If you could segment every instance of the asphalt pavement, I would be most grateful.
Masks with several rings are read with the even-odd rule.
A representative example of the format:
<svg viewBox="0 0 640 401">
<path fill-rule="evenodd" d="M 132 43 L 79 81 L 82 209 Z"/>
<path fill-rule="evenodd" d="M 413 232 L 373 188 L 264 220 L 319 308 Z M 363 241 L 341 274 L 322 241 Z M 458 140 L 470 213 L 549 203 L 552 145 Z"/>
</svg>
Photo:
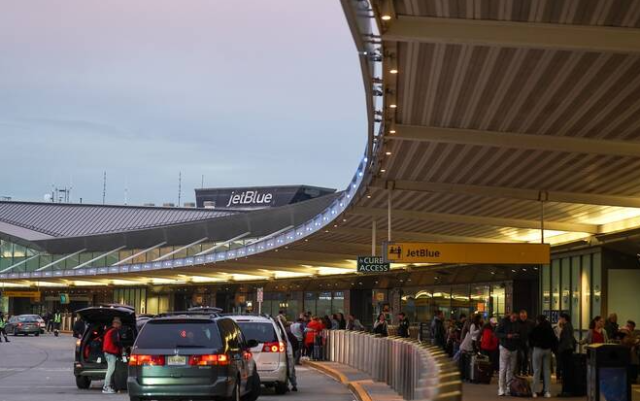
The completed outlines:
<svg viewBox="0 0 640 401">
<path fill-rule="evenodd" d="M 102 382 L 94 382 L 89 390 L 80 390 L 76 387 L 72 369 L 73 365 L 75 339 L 68 335 L 55 336 L 47 334 L 36 337 L 9 336 L 10 343 L 1 342 L 0 347 L 0 401 L 59 401 L 128 400 L 128 394 L 105 395 L 101 393 Z M 297 372 L 299 392 L 278 396 L 266 389 L 260 399 L 267 401 L 352 401 L 354 397 L 343 385 L 324 375 L 308 368 L 299 367 Z"/>
</svg>

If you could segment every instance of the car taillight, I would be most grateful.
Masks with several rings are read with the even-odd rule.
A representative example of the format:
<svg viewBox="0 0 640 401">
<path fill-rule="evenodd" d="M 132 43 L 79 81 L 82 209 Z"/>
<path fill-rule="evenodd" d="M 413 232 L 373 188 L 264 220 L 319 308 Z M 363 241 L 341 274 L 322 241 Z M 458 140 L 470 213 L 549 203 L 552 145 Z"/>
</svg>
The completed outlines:
<svg viewBox="0 0 640 401">
<path fill-rule="evenodd" d="M 81 340 L 79 339 L 77 339 L 76 343 L 76 347 L 80 347 L 81 343 Z"/>
<path fill-rule="evenodd" d="M 189 365 L 194 366 L 224 366 L 229 364 L 229 360 L 227 354 L 208 354 L 206 355 L 191 355 L 189 358 Z"/>
<path fill-rule="evenodd" d="M 131 355 L 129 361 L 129 366 L 165 366 L 165 356 L 161 355 Z"/>
<path fill-rule="evenodd" d="M 244 351 L 243 354 L 243 358 L 246 360 L 251 360 L 252 356 L 253 357 L 252 353 L 248 351 Z"/>
<path fill-rule="evenodd" d="M 280 352 L 284 352 L 285 350 L 285 346 L 284 342 L 267 342 L 269 343 L 264 343 L 262 351 L 265 352 L 274 352 L 272 353 Z"/>
<path fill-rule="evenodd" d="M 17 326 L 18 327 L 22 327 L 23 324 L 22 323 L 18 323 Z"/>
</svg>

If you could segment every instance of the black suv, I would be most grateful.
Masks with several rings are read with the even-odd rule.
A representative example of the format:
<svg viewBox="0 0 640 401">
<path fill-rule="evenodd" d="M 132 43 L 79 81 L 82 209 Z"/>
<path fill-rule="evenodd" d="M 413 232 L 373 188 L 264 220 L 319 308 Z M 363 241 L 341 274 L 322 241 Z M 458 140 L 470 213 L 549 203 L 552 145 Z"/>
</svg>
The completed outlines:
<svg viewBox="0 0 640 401">
<path fill-rule="evenodd" d="M 130 355 L 128 377 L 128 390 L 131 401 L 137 401 L 145 399 L 218 399 L 236 401 L 254 401 L 260 396 L 260 380 L 250 349 L 256 345 L 256 341 L 246 341 L 237 325 L 232 319 L 219 316 L 215 311 L 199 310 L 160 315 L 147 321 L 138 336 Z"/>
<path fill-rule="evenodd" d="M 74 371 L 77 387 L 81 389 L 88 389 L 92 380 L 104 380 L 107 368 L 107 363 L 102 349 L 104 336 L 112 324 L 113 318 L 118 317 L 122 320 L 121 335 L 121 341 L 125 351 L 133 346 L 137 333 L 135 312 L 133 308 L 125 305 L 113 304 L 107 304 L 98 306 L 85 308 L 77 311 L 85 323 L 85 330 L 81 338 L 76 341 Z M 125 372 L 125 375 L 115 374 L 114 380 L 116 389 L 126 389 L 126 366 L 117 366 L 119 372 Z M 122 364 L 122 360 L 117 363 Z"/>
</svg>

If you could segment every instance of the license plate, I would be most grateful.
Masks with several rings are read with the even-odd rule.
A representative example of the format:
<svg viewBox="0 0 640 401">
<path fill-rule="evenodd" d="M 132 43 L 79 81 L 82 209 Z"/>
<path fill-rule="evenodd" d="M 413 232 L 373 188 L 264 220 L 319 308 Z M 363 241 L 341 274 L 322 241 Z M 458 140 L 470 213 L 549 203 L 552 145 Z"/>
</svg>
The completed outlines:
<svg viewBox="0 0 640 401">
<path fill-rule="evenodd" d="M 169 356 L 168 358 L 167 365 L 173 366 L 178 365 L 185 365 L 186 363 L 186 357 L 184 356 Z"/>
</svg>

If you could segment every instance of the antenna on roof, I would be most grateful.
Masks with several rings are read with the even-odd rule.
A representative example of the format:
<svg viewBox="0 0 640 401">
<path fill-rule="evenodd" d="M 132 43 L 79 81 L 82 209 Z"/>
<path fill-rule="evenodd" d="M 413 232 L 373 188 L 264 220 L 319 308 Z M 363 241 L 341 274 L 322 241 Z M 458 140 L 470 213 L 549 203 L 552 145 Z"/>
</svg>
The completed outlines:
<svg viewBox="0 0 640 401">
<path fill-rule="evenodd" d="M 177 206 L 180 207 L 181 197 L 181 172 L 179 172 L 178 192 L 178 197 Z"/>
<path fill-rule="evenodd" d="M 124 205 L 127 205 L 128 203 L 128 180 L 126 176 L 125 175 L 125 180 L 124 197 Z"/>
<path fill-rule="evenodd" d="M 104 171 L 103 176 L 103 187 L 102 202 L 103 206 L 105 204 L 106 192 L 107 175 L 106 171 Z"/>
<path fill-rule="evenodd" d="M 204 188 L 204 174 L 202 174 L 201 179 L 201 188 Z"/>
</svg>

